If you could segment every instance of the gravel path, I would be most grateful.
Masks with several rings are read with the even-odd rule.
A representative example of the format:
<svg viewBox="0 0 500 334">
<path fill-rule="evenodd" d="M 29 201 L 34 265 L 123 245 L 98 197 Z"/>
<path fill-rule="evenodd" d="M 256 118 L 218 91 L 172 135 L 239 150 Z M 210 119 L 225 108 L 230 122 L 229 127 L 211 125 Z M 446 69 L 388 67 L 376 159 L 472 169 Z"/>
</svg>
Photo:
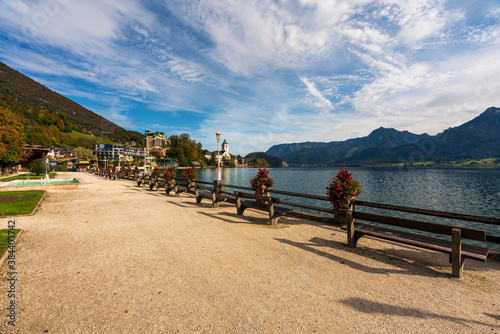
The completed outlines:
<svg viewBox="0 0 500 334">
<path fill-rule="evenodd" d="M 0 332 L 33 333 L 161 333 L 184 332 L 223 333 L 459 333 L 500 333 L 500 262 L 490 258 L 486 264 L 466 261 L 464 280 L 450 279 L 451 268 L 446 255 L 366 238 L 361 239 L 356 250 L 345 247 L 346 234 L 338 228 L 295 218 L 282 218 L 278 227 L 267 226 L 264 214 L 250 211 L 243 217 L 237 216 L 233 205 L 224 204 L 217 210 L 197 203 L 190 194 L 178 198 L 136 187 L 130 180 L 113 181 L 82 173 L 76 177 L 88 186 L 84 189 L 49 192 L 35 216 L 15 217 L 16 225 L 24 230 L 16 249 L 16 327 L 9 326 L 7 316 L 2 316 Z M 9 284 L 4 263 L 0 288 L 0 312 L 7 314 Z M 8 219 L 2 218 L 0 222 L 6 228 Z"/>
</svg>

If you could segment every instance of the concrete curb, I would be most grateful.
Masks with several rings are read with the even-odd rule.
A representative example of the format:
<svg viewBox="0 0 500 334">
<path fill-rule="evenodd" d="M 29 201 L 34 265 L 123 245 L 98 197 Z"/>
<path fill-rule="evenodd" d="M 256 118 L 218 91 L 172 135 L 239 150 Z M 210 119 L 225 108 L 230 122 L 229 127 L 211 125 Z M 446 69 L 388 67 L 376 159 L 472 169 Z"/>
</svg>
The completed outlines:
<svg viewBox="0 0 500 334">
<path fill-rule="evenodd" d="M 0 259 L 0 268 L 2 267 L 4 263 L 8 256 L 8 248 Z M 22 228 L 17 234 L 15 239 L 14 244 L 17 245 L 19 239 L 23 232 Z"/>
<path fill-rule="evenodd" d="M 30 215 L 34 215 L 34 213 L 35 213 L 37 209 L 40 205 L 42 201 L 45 197 L 47 193 L 47 191 L 45 191 L 43 195 L 33 210 Z"/>
</svg>

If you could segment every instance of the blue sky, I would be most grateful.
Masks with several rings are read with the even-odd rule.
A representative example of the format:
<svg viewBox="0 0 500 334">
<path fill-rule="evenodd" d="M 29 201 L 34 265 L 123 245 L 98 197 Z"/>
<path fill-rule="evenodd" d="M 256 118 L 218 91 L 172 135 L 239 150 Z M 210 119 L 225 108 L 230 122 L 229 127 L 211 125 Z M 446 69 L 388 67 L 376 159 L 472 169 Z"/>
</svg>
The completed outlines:
<svg viewBox="0 0 500 334">
<path fill-rule="evenodd" d="M 381 126 L 421 133 L 437 134 L 447 128 L 464 123 L 491 106 L 500 107 L 500 2 L 496 0 L 469 1 L 409 0 L 323 0 L 159 0 L 155 1 L 123 0 L 5 0 L 0 3 L 0 59 L 8 65 L 125 128 L 141 132 L 161 130 L 169 135 L 187 132 L 207 149 L 216 150 L 215 132 L 220 131 L 230 144 L 230 153 L 243 155 L 255 151 L 264 151 L 274 144 L 308 141 L 332 141 L 364 136 Z"/>
</svg>

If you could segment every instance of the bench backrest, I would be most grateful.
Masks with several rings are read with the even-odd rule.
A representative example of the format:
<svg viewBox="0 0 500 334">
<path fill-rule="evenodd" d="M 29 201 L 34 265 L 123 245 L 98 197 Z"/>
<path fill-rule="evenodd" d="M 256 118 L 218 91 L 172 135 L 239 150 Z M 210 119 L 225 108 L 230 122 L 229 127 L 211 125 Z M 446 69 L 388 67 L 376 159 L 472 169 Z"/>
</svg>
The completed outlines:
<svg viewBox="0 0 500 334">
<path fill-rule="evenodd" d="M 364 212 L 354 211 L 353 214 L 353 218 L 364 221 L 379 223 L 387 225 L 395 226 L 428 232 L 451 236 L 453 228 L 459 228 L 461 231 L 461 237 L 463 238 L 480 241 L 486 241 L 486 232 L 482 230 L 471 228 L 447 225 L 445 224 L 435 223 L 387 216 Z M 346 215 L 347 210 L 340 210 Z"/>
<path fill-rule="evenodd" d="M 262 195 L 249 193 L 245 193 L 240 191 L 234 191 L 234 192 L 236 199 L 241 198 L 246 198 L 253 199 L 264 202 L 268 201 L 272 201 L 274 203 L 278 204 L 280 203 L 280 199 L 275 197 L 271 197 Z"/>
<path fill-rule="evenodd" d="M 196 184 L 195 187 L 195 189 L 203 190 L 207 191 L 211 191 L 210 192 L 214 189 L 212 187 L 204 186 Z"/>
</svg>

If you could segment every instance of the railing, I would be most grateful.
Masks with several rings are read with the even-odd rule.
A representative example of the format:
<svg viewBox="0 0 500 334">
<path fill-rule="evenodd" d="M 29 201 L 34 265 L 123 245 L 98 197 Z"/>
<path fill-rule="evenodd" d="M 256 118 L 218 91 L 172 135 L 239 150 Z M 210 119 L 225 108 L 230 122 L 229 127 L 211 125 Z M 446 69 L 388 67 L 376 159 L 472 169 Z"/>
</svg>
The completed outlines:
<svg viewBox="0 0 500 334">
<path fill-rule="evenodd" d="M 373 208 L 382 209 L 400 212 L 412 213 L 422 215 L 466 221 L 477 223 L 500 226 L 500 219 L 491 217 L 478 216 L 472 215 L 448 212 L 433 210 L 407 207 L 362 201 L 356 201 L 354 206 L 364 206 Z M 358 216 L 361 220 L 364 214 L 367 219 L 377 219 L 383 221 L 388 216 L 377 215 L 369 213 L 358 213 Z M 487 231 L 486 241 L 493 243 L 500 244 L 500 236 L 490 235 Z M 379 216 L 381 217 L 374 217 Z"/>
<path fill-rule="evenodd" d="M 360 206 L 397 212 L 411 213 L 416 214 L 471 222 L 476 223 L 500 226 L 500 219 L 498 218 L 480 216 L 441 211 L 400 206 L 378 203 L 363 201 L 354 201 L 353 207 L 353 211 L 356 211 L 356 207 Z M 280 205 L 285 205 L 294 208 L 305 209 L 330 214 L 329 216 L 325 216 L 325 218 L 332 218 L 334 211 L 332 207 L 328 208 L 280 199 Z M 282 195 L 297 198 L 309 199 L 321 202 L 331 202 L 327 196 L 322 196 L 271 189 L 269 194 L 276 195 Z M 380 221 L 381 225 L 385 219 L 395 220 L 394 216 L 376 214 L 357 211 L 359 219 L 364 215 L 367 220 L 375 219 Z M 242 190 L 253 192 L 253 188 L 227 184 L 223 184 L 222 189 L 220 193 L 226 195 L 231 199 L 235 196 L 232 191 L 227 191 L 226 188 Z M 495 244 L 500 244 L 500 236 L 492 235 L 486 230 L 486 241 Z M 212 185 L 212 183 L 200 181 L 196 181 L 196 183 Z M 420 222 L 414 219 L 414 222 L 423 224 L 428 222 Z M 300 213 L 307 214 L 306 212 L 294 211 Z"/>
<path fill-rule="evenodd" d="M 498 218 L 479 216 L 441 211 L 377 203 L 358 200 L 354 202 L 352 209 L 360 221 L 364 216 L 366 220 L 378 222 L 382 225 L 384 220 L 392 220 L 403 219 L 397 217 L 359 211 L 356 211 L 356 207 L 361 206 L 376 209 L 388 210 L 394 212 L 401 212 L 463 221 L 500 226 L 500 219 Z M 332 207 L 326 208 L 322 206 L 312 205 L 280 199 L 280 205 L 286 206 L 329 214 L 329 216 L 322 217 L 333 219 L 334 211 Z M 216 187 L 218 193 L 226 196 L 230 202 L 235 200 L 233 191 L 228 191 L 228 188 L 253 192 L 253 188 L 227 184 L 223 184 L 217 189 L 217 181 L 212 182 L 200 181 L 193 181 L 197 184 L 207 185 Z M 281 195 L 290 197 L 307 199 L 322 202 L 330 202 L 329 197 L 316 195 L 300 193 L 271 189 L 270 194 L 277 195 Z M 500 245 L 500 236 L 492 235 L 486 230 L 486 241 L 492 243 Z M 181 178 L 175 178 L 176 182 L 183 183 L 180 185 L 186 186 L 185 181 Z M 292 213 L 307 214 L 307 212 L 297 210 L 293 210 Z M 415 223 L 428 224 L 428 222 L 410 220 Z M 187 191 L 191 193 L 195 193 L 192 189 Z"/>
</svg>

